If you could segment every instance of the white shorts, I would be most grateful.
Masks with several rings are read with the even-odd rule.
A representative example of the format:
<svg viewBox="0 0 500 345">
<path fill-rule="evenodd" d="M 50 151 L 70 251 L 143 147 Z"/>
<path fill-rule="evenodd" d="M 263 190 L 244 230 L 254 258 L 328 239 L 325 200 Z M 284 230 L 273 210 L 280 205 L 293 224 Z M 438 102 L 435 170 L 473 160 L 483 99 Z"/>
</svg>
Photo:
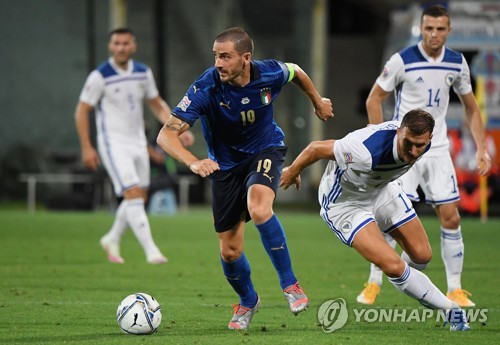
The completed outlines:
<svg viewBox="0 0 500 345">
<path fill-rule="evenodd" d="M 409 199 L 395 180 L 384 187 L 374 199 L 337 201 L 337 203 L 331 203 L 321 209 L 320 214 L 335 235 L 344 243 L 351 247 L 355 236 L 365 225 L 375 220 L 382 232 L 387 233 L 403 225 L 416 217 L 416 213 Z"/>
<path fill-rule="evenodd" d="M 98 148 L 101 160 L 113 184 L 116 196 L 122 196 L 123 192 L 135 186 L 145 189 L 149 188 L 150 180 L 150 166 L 149 157 L 146 146 L 129 143 L 118 142 L 109 140 L 98 140 Z"/>
<path fill-rule="evenodd" d="M 458 201 L 460 199 L 456 175 L 452 160 L 449 154 L 446 153 L 440 156 L 422 156 L 407 173 L 400 177 L 399 181 L 408 197 L 412 200 L 417 202 L 420 201 L 417 191 L 419 184 L 425 195 L 425 202 L 434 205 L 446 204 Z"/>
</svg>

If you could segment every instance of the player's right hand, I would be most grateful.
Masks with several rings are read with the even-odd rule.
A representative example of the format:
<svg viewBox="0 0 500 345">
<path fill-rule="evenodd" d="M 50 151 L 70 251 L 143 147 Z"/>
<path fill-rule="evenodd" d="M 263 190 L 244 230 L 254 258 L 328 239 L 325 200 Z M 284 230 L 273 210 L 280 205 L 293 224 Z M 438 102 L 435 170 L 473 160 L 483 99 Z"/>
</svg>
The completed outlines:
<svg viewBox="0 0 500 345">
<path fill-rule="evenodd" d="M 297 190 L 300 190 L 301 186 L 301 179 L 300 175 L 296 175 L 292 174 L 289 168 L 290 167 L 285 167 L 282 172 L 279 187 L 283 187 L 285 191 L 290 185 L 294 184 Z"/>
<path fill-rule="evenodd" d="M 220 170 L 218 163 L 212 160 L 207 158 L 208 159 L 199 160 L 194 162 L 189 165 L 190 170 L 194 173 L 199 175 L 202 177 L 206 177 L 218 170 Z"/>
<path fill-rule="evenodd" d="M 96 150 L 91 147 L 87 147 L 89 148 L 82 149 L 82 160 L 86 168 L 93 171 L 97 170 L 97 169 L 100 164 L 100 160 Z"/>
</svg>

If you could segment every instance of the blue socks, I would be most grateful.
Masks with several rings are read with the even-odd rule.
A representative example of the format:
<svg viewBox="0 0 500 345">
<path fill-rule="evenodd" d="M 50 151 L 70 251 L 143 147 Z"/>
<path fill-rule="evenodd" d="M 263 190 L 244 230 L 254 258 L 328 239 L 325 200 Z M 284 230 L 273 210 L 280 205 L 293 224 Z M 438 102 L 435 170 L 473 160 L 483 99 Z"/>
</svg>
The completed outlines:
<svg viewBox="0 0 500 345">
<path fill-rule="evenodd" d="M 235 261 L 231 263 L 228 263 L 221 259 L 221 263 L 227 280 L 240 297 L 240 305 L 250 308 L 254 307 L 257 301 L 257 294 L 254 289 L 250 276 L 250 265 L 243 252 L 242 255 Z"/>
<path fill-rule="evenodd" d="M 269 220 L 262 224 L 256 226 L 259 230 L 262 242 L 277 272 L 280 282 L 281 287 L 283 290 L 289 286 L 295 284 L 297 280 L 293 272 L 289 252 L 287 246 L 284 230 L 276 215 L 273 215 Z"/>
</svg>

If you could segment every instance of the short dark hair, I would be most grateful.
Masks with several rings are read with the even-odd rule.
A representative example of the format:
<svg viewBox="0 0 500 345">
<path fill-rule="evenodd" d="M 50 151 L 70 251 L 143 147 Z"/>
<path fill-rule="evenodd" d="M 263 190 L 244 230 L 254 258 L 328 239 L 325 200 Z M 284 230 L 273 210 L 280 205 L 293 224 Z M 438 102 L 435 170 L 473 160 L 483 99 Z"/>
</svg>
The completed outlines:
<svg viewBox="0 0 500 345">
<path fill-rule="evenodd" d="M 421 109 L 414 109 L 405 114 L 401 123 L 400 128 L 404 128 L 407 127 L 412 134 L 417 135 L 422 135 L 428 132 L 432 134 L 435 123 L 435 121 L 431 114 Z"/>
<path fill-rule="evenodd" d="M 239 27 L 234 27 L 226 29 L 222 32 L 216 37 L 215 42 L 224 42 L 229 41 L 234 43 L 234 46 L 237 52 L 241 55 L 245 53 L 249 53 L 253 54 L 254 46 L 253 40 L 249 35 L 243 28 Z"/>
<path fill-rule="evenodd" d="M 129 34 L 133 36 L 135 39 L 135 33 L 130 28 L 122 27 L 121 28 L 117 28 L 110 31 L 108 35 L 108 38 L 111 39 L 111 37 L 115 34 Z"/>
<path fill-rule="evenodd" d="M 425 15 L 436 18 L 444 16 L 448 18 L 448 23 L 451 24 L 451 21 L 450 16 L 446 8 L 440 4 L 436 4 L 428 7 L 423 10 L 421 17 L 421 24 Z"/>
</svg>

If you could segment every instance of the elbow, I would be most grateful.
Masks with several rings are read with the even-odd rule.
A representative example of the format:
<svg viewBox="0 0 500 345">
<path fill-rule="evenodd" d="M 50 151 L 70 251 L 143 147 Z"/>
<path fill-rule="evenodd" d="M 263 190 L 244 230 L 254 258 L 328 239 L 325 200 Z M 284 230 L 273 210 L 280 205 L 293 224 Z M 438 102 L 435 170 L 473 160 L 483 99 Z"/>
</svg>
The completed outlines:
<svg viewBox="0 0 500 345">
<path fill-rule="evenodd" d="M 313 141 L 307 146 L 305 150 L 308 157 L 310 157 L 312 161 L 316 161 L 322 158 L 320 154 L 321 150 L 320 151 L 321 142 L 319 141 Z"/>
<path fill-rule="evenodd" d="M 156 139 L 156 143 L 161 147 L 163 148 L 162 143 L 164 142 L 163 135 L 163 129 L 161 129 Z"/>
</svg>

